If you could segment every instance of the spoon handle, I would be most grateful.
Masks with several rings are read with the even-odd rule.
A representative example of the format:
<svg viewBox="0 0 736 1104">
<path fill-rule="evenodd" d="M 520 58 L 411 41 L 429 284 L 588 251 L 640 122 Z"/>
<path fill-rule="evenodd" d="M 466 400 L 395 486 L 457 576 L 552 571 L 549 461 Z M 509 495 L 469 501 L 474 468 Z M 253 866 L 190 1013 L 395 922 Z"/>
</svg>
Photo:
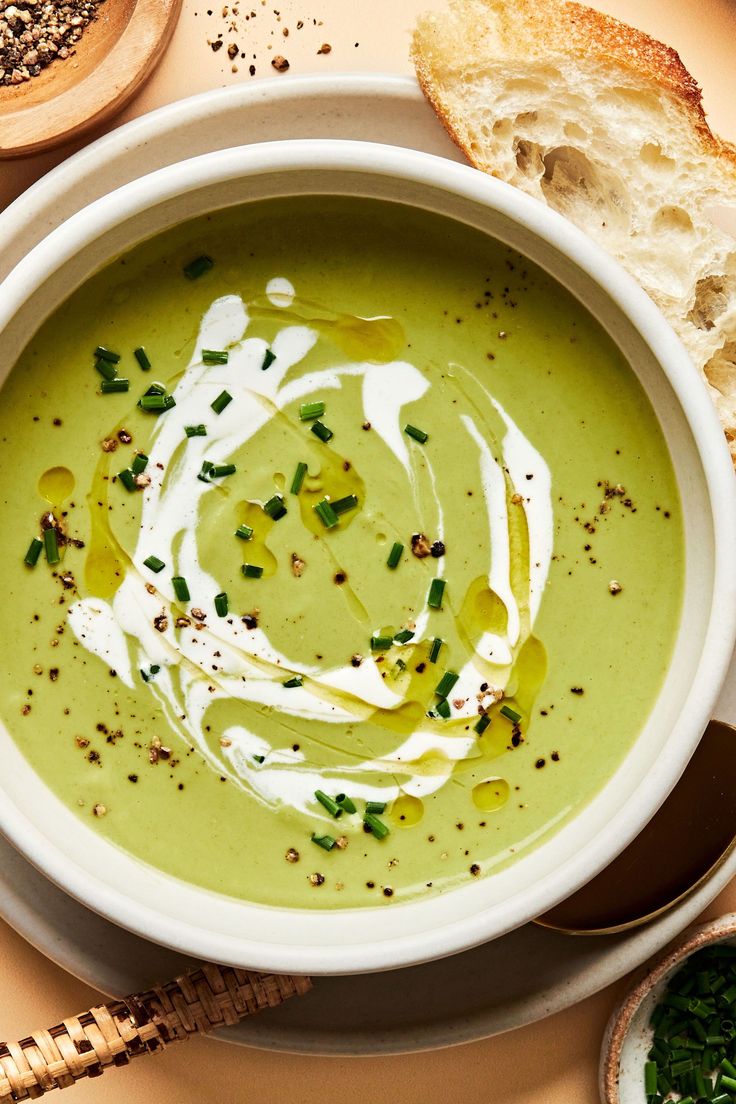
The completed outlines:
<svg viewBox="0 0 736 1104">
<path fill-rule="evenodd" d="M 208 964 L 146 991 L 115 1000 L 72 1017 L 49 1029 L 40 1030 L 17 1042 L 0 1043 L 0 1104 L 9 1104 L 41 1096 L 51 1089 L 68 1087 L 81 1078 L 101 1075 L 108 1067 L 126 1065 L 132 1057 L 161 1050 L 170 1043 L 239 1022 L 242 1018 L 268 1007 L 274 1007 L 290 997 L 306 993 L 312 987 L 309 978 L 250 973 L 244 970 Z"/>
</svg>

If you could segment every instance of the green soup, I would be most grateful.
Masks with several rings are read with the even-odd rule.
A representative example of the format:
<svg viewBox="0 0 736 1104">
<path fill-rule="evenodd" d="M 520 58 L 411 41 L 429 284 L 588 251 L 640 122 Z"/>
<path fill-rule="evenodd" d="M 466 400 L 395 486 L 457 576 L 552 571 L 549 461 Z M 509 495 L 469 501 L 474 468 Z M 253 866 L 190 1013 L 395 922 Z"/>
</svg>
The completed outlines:
<svg viewBox="0 0 736 1104">
<path fill-rule="evenodd" d="M 500 868 L 545 840 L 593 797 L 622 762 L 653 706 L 670 658 L 682 605 L 683 529 L 676 481 L 659 425 L 637 379 L 602 329 L 571 296 L 526 259 L 465 226 L 413 209 L 363 200 L 314 197 L 257 203 L 185 224 L 137 248 L 89 280 L 40 329 L 3 386 L 0 422 L 6 606 L 13 629 L 0 638 L 2 718 L 39 775 L 89 826 L 137 857 L 177 877 L 253 902 L 312 907 L 374 906 L 439 892 Z"/>
</svg>

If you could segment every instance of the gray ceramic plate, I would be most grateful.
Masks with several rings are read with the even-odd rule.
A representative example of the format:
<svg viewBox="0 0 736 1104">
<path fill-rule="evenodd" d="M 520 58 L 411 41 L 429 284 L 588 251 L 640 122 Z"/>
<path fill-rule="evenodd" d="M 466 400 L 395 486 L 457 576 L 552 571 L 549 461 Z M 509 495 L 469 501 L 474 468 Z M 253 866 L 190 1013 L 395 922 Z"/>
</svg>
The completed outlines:
<svg viewBox="0 0 736 1104">
<path fill-rule="evenodd" d="M 311 1054 L 362 1055 L 416 1051 L 472 1041 L 524 1025 L 572 1005 L 614 981 L 658 951 L 698 915 L 736 873 L 736 852 L 699 891 L 665 916 L 642 929 L 606 938 L 570 938 L 530 925 L 482 947 L 442 961 L 397 972 L 319 980 L 308 997 L 284 1005 L 221 1033 L 222 1039 L 262 1048 Z M 100 195 L 141 174 L 184 157 L 239 143 L 295 137 L 351 138 L 402 145 L 461 160 L 412 80 L 398 76 L 296 77 L 212 92 L 170 105 L 112 132 L 51 172 L 0 215 L 0 279 L 26 251 L 65 218 Z M 0 914 L 33 945 L 76 976 L 108 994 L 122 995 L 178 973 L 188 961 L 108 923 L 55 888 L 0 838 Z M 736 723 L 736 665 L 719 702 L 718 718 Z"/>
</svg>

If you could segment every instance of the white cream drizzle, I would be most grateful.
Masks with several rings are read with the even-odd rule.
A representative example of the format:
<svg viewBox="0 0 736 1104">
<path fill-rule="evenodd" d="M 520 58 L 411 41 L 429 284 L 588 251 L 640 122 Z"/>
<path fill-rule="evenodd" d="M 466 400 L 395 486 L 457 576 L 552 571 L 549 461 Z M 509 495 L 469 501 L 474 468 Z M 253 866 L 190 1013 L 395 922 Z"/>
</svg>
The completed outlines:
<svg viewBox="0 0 736 1104">
<path fill-rule="evenodd" d="M 148 471 L 162 463 L 167 479 L 154 481 L 144 494 L 140 530 L 130 569 L 111 603 L 94 596 L 80 600 L 69 609 L 69 624 L 84 647 L 114 669 L 126 685 L 134 687 L 133 669 L 158 664 L 162 670 L 148 685 L 171 724 L 216 770 L 269 804 L 285 804 L 315 814 L 314 790 L 325 786 L 364 799 L 391 800 L 401 792 L 422 796 L 438 790 L 450 777 L 453 763 L 470 755 L 475 742 L 473 735 L 445 735 L 434 726 L 413 732 L 385 758 L 346 762 L 322 771 L 308 764 L 302 752 L 275 748 L 244 725 L 233 725 L 221 734 L 223 748 L 213 751 L 205 733 L 206 715 L 214 701 L 230 698 L 267 706 L 298 723 L 301 718 L 349 726 L 370 717 L 375 708 L 396 709 L 403 701 L 400 690 L 382 678 L 375 662 L 324 670 L 277 651 L 261 628 L 245 631 L 238 619 L 209 618 L 206 630 L 178 633 L 171 617 L 164 633 L 153 628 L 153 620 L 174 597 L 169 578 L 176 573 L 187 578 L 192 595 L 216 595 L 222 588 L 199 563 L 196 534 L 201 499 L 214 488 L 196 478 L 204 459 L 223 463 L 268 421 L 271 404 L 280 409 L 304 396 L 342 388 L 343 376 L 362 376 L 363 415 L 405 469 L 415 495 L 416 478 L 403 427 L 402 408 L 425 395 L 430 381 L 410 362 L 354 363 L 307 373 L 283 385 L 286 372 L 304 359 L 319 337 L 315 329 L 287 321 L 270 346 L 276 357 L 266 373 L 260 370 L 266 346 L 262 339 L 248 336 L 248 307 L 235 295 L 217 299 L 203 317 L 192 358 L 175 391 L 176 406 L 156 423 Z M 552 554 L 553 528 L 550 472 L 542 457 L 493 397 L 487 395 L 507 428 L 501 446 L 505 468 L 524 503 L 528 521 L 531 558 L 529 600 L 532 622 L 538 611 Z M 506 492 L 503 473 L 471 415 L 461 415 L 462 424 L 478 449 L 478 471 L 486 502 L 491 543 L 490 584 L 508 609 L 508 631 L 503 638 L 486 633 L 477 647 L 497 664 L 510 663 L 522 625 L 510 582 Z M 272 678 L 264 664 L 300 672 L 316 685 L 351 694 L 351 710 L 315 694 L 308 687 L 284 689 L 281 670 Z M 471 658 L 462 669 L 452 697 L 466 701 L 453 717 L 476 716 L 478 675 Z M 265 292 L 274 307 L 290 307 L 296 291 L 286 278 L 270 279 Z M 167 563 L 167 572 L 155 580 L 160 593 L 148 593 L 144 559 L 154 552 Z M 218 417 L 211 414 L 210 403 L 223 389 L 251 401 L 231 403 Z M 229 348 L 228 365 L 205 366 L 200 359 L 202 348 Z M 207 422 L 207 436 L 190 438 L 181 450 L 185 424 Z M 416 619 L 416 640 L 426 632 L 428 614 L 424 610 Z M 424 454 L 433 489 L 436 481 L 429 453 Z M 440 539 L 445 525 L 438 501 Z"/>
</svg>

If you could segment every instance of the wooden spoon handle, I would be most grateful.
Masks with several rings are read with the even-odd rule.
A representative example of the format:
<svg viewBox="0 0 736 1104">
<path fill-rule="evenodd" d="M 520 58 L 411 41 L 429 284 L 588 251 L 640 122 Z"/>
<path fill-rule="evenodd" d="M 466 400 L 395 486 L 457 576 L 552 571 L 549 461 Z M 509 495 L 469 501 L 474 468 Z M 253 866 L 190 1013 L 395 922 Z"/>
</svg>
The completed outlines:
<svg viewBox="0 0 736 1104">
<path fill-rule="evenodd" d="M 39 1097 L 54 1088 L 66 1088 L 81 1078 L 101 1075 L 108 1067 L 126 1065 L 132 1057 L 160 1050 L 170 1043 L 223 1026 L 235 1024 L 247 1015 L 278 1005 L 291 996 L 305 994 L 311 987 L 310 978 L 257 974 L 238 969 L 210 964 L 178 977 L 162 985 L 89 1010 L 49 1029 L 40 1030 L 18 1042 L 0 1043 L 0 1104 L 9 1104 Z"/>
</svg>

